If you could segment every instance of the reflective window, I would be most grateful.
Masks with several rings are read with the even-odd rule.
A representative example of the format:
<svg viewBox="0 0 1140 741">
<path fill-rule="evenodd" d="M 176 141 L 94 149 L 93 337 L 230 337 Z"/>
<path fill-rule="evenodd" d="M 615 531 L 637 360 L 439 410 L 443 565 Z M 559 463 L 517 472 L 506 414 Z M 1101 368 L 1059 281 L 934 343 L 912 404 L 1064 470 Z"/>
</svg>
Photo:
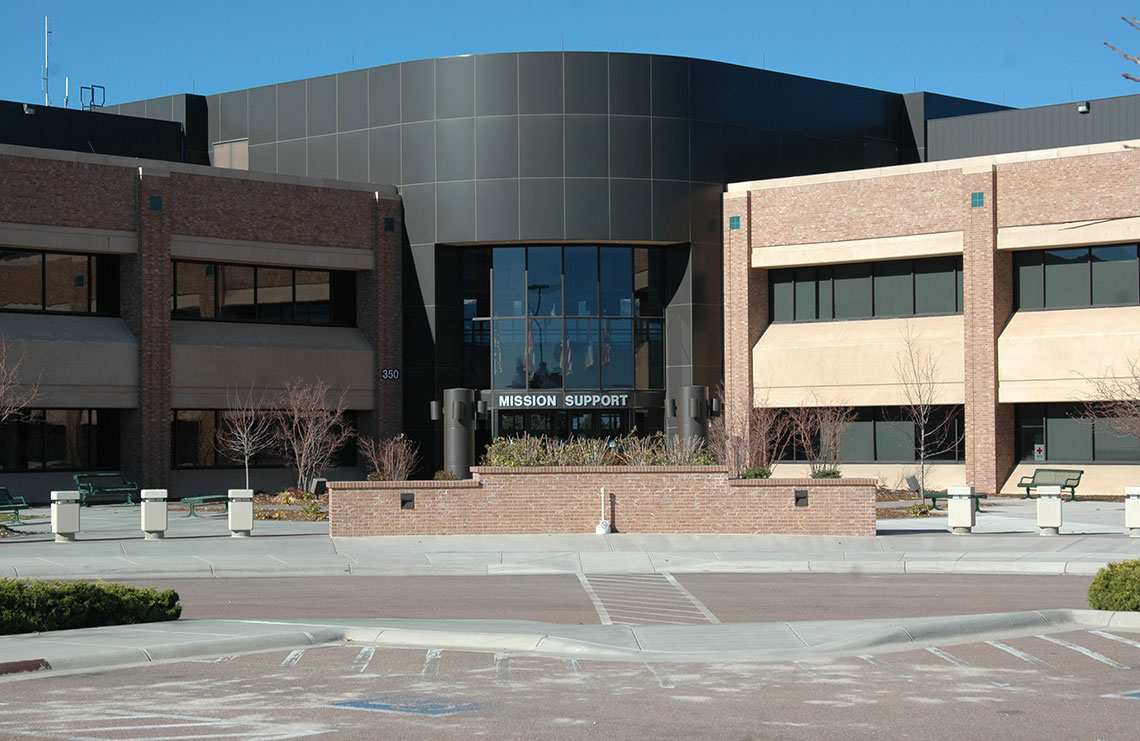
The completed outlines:
<svg viewBox="0 0 1140 741">
<path fill-rule="evenodd" d="M 602 328 L 601 343 L 602 388 L 632 388 L 634 383 L 633 362 L 633 329 L 632 322 L 628 320 L 604 319 Z"/>
<path fill-rule="evenodd" d="M 84 313 L 89 312 L 89 283 L 88 276 L 89 258 L 85 255 L 57 254 L 45 253 L 45 273 L 44 284 L 46 291 L 45 310 L 53 312 Z"/>
<path fill-rule="evenodd" d="M 1113 245 L 1091 248 L 1092 305 L 1133 305 L 1140 302 L 1140 287 L 1138 287 L 1137 252 L 1137 245 Z"/>
<path fill-rule="evenodd" d="M 462 250 L 463 272 L 463 286 L 464 316 L 469 317 L 491 317 L 490 300 L 490 251 L 485 248 L 466 248 Z"/>
<path fill-rule="evenodd" d="M 251 321 L 256 319 L 254 288 L 255 284 L 255 271 L 253 267 L 234 265 L 222 265 L 218 278 L 219 318 L 228 321 Z"/>
<path fill-rule="evenodd" d="M 666 279 L 665 252 L 660 248 L 634 248 L 634 291 L 637 316 L 644 317 L 660 317 L 664 315 Z"/>
<path fill-rule="evenodd" d="M 855 418 L 845 431 L 840 441 L 840 460 L 848 463 L 873 462 L 909 462 L 918 460 L 919 437 L 915 423 L 903 407 L 893 406 L 855 407 Z M 959 462 L 964 460 L 964 407 L 960 405 L 935 406 L 932 416 L 934 421 L 928 428 L 926 444 L 926 461 Z M 782 460 L 803 461 L 807 456 L 797 440 L 792 440 L 780 456 Z"/>
<path fill-rule="evenodd" d="M 119 410 L 59 409 L 26 409 L 0 424 L 0 471 L 83 470 L 115 469 L 119 467 Z"/>
<path fill-rule="evenodd" d="M 214 319 L 227 321 L 350 326 L 355 324 L 356 284 L 357 274 L 351 271 L 306 270 L 286 267 L 255 266 L 174 261 L 172 284 L 172 319 Z"/>
<path fill-rule="evenodd" d="M 906 316 L 914 314 L 914 281 L 911 261 L 888 261 L 874 264 L 874 316 Z"/>
<path fill-rule="evenodd" d="M 566 319 L 566 360 L 564 366 L 565 387 L 569 389 L 577 389 L 600 388 L 600 367 L 599 328 L 597 319 Z"/>
<path fill-rule="evenodd" d="M 323 271 L 295 270 L 295 277 L 295 318 L 298 323 L 316 324 L 345 323 L 331 321 L 330 310 L 330 272 Z M 258 304 L 261 304 L 260 285 L 260 275 L 264 268 L 258 268 L 259 282 Z"/>
<path fill-rule="evenodd" d="M 533 317 L 549 317 L 562 315 L 562 256 L 560 247 L 533 247 L 527 249 L 527 314 Z"/>
<path fill-rule="evenodd" d="M 625 247 L 602 247 L 599 251 L 600 292 L 601 312 L 604 316 L 633 316 L 633 309 L 632 259 L 631 248 Z"/>
<path fill-rule="evenodd" d="M 20 311 L 118 315 L 119 259 L 117 255 L 92 255 L 49 252 L 0 248 L 0 311 Z"/>
<path fill-rule="evenodd" d="M 495 316 L 523 316 L 526 295 L 524 286 L 525 276 L 525 249 L 520 247 L 500 247 L 492 249 L 492 271 L 493 311 Z"/>
<path fill-rule="evenodd" d="M 565 291 L 565 311 L 568 316 L 589 316 L 598 314 L 598 284 L 597 269 L 598 249 L 592 246 L 565 246 L 564 251 Z"/>
<path fill-rule="evenodd" d="M 664 321 L 659 319 L 641 319 L 636 322 L 634 359 L 635 365 L 635 388 L 657 389 L 664 388 Z"/>
<path fill-rule="evenodd" d="M 834 310 L 836 319 L 854 319 L 871 317 L 873 312 L 871 264 L 833 265 Z"/>
<path fill-rule="evenodd" d="M 1065 249 L 1046 250 L 1044 254 L 1045 290 L 1045 308 L 1066 308 L 1090 305 L 1090 289 L 1089 252 L 1087 248 Z"/>
<path fill-rule="evenodd" d="M 563 374 L 562 370 L 564 345 L 562 336 L 563 319 L 529 319 L 528 355 L 529 389 L 560 389 L 563 385 Z"/>
<path fill-rule="evenodd" d="M 799 268 L 794 271 L 794 316 L 796 321 L 812 321 L 818 318 L 817 309 L 817 283 L 816 270 L 812 268 Z"/>
<path fill-rule="evenodd" d="M 256 284 L 257 288 L 256 301 L 256 312 L 258 320 L 284 323 L 293 321 L 293 270 L 286 268 L 267 268 L 263 267 L 256 270 Z M 327 273 L 323 273 L 326 281 L 324 285 L 327 304 Z"/>
<path fill-rule="evenodd" d="M 180 409 L 172 411 L 172 464 L 178 468 L 239 468 L 244 466 L 244 461 L 220 449 L 217 443 L 219 431 L 223 430 L 226 417 L 233 413 L 227 410 L 205 409 Z M 287 464 L 282 450 L 271 448 L 258 453 L 250 462 L 251 466 L 263 468 L 280 467 Z M 348 443 L 334 454 L 333 466 L 344 466 L 355 465 L 356 451 L 354 444 Z M 351 427 L 355 426 L 354 412 L 345 412 L 345 422 Z"/>
<path fill-rule="evenodd" d="M 913 290 L 915 314 L 949 314 L 962 310 L 957 298 L 957 277 L 962 272 L 956 269 L 956 259 L 952 257 L 914 260 L 914 283 Z"/>
<path fill-rule="evenodd" d="M 526 365 L 526 322 L 522 320 L 496 320 L 493 324 L 493 333 L 491 354 L 492 370 L 492 378 L 495 388 L 505 389 L 509 388 L 526 389 L 527 372 Z"/>
</svg>

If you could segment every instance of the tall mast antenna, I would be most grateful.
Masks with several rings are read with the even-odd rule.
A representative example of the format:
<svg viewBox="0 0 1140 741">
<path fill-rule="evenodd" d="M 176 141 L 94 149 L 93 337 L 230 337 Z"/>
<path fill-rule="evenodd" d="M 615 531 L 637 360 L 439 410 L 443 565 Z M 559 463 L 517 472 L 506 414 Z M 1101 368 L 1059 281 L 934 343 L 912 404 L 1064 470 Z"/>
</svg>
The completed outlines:
<svg viewBox="0 0 1140 741">
<path fill-rule="evenodd" d="M 49 17 L 45 15 L 44 20 L 44 58 L 42 80 L 44 103 L 45 106 L 50 105 L 49 86 L 49 37 L 50 33 L 49 24 Z"/>
</svg>

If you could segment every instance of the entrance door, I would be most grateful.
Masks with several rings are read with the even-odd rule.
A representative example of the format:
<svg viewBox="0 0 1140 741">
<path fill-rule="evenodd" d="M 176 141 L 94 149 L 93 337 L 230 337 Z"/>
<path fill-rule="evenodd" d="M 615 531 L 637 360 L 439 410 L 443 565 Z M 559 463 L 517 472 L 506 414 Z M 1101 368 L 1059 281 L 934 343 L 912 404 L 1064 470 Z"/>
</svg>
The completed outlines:
<svg viewBox="0 0 1140 741">
<path fill-rule="evenodd" d="M 630 412 L 626 410 L 618 411 L 607 410 L 605 411 L 498 411 L 497 429 L 499 435 L 518 436 L 525 434 L 558 438 L 581 437 L 618 437 L 628 434 L 631 428 L 630 421 Z"/>
</svg>

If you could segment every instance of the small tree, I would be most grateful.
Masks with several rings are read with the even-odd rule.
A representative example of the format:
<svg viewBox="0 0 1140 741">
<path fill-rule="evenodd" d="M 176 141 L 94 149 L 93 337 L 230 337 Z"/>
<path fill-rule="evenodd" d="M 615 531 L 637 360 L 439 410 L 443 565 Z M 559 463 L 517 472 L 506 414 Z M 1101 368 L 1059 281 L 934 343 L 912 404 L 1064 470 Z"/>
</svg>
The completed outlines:
<svg viewBox="0 0 1140 741">
<path fill-rule="evenodd" d="M 242 460 L 244 464 L 245 480 L 245 488 L 250 489 L 249 467 L 251 459 L 274 445 L 277 441 L 277 429 L 273 415 L 266 409 L 261 395 L 255 396 L 252 385 L 246 394 L 227 391 L 227 409 L 222 416 L 222 422 L 216 436 L 217 448 L 232 460 Z"/>
<path fill-rule="evenodd" d="M 938 360 L 932 352 L 922 347 L 920 339 L 908 321 L 902 332 L 903 346 L 896 360 L 896 377 L 903 392 L 904 402 L 902 406 L 905 417 L 914 423 L 915 454 L 919 467 L 919 493 L 926 492 L 926 479 L 927 463 L 931 458 L 956 450 L 963 440 L 962 431 L 955 428 L 956 415 L 944 413 L 942 406 L 935 403 L 937 398 L 939 369 Z"/>
<path fill-rule="evenodd" d="M 1118 54 L 1130 63 L 1140 65 L 1140 56 L 1131 54 L 1106 41 L 1104 43 L 1107 48 Z M 1136 17 L 1122 17 L 1120 18 L 1134 30 L 1140 30 L 1140 20 Z M 1140 75 L 1128 72 L 1122 72 L 1121 75 L 1126 79 L 1135 82 L 1140 82 Z"/>
<path fill-rule="evenodd" d="M 407 479 L 419 464 L 418 446 L 401 433 L 393 437 L 376 439 L 366 435 L 358 435 L 358 449 L 370 468 L 369 478 L 374 480 L 391 481 L 402 481 Z"/>
<path fill-rule="evenodd" d="M 854 410 L 848 405 L 818 405 L 793 408 L 787 412 L 792 434 L 796 442 L 801 449 L 809 465 L 811 478 L 839 478 L 839 468 L 840 444 L 847 429 L 855 418 Z"/>
<path fill-rule="evenodd" d="M 786 411 L 768 405 L 767 392 L 751 411 L 748 446 L 749 466 L 771 472 L 776 462 L 782 458 L 793 437 L 793 427 L 789 416 Z"/>
<path fill-rule="evenodd" d="M 338 398 L 331 402 L 329 398 L 330 386 L 319 379 L 309 384 L 300 379 L 285 384 L 277 405 L 275 434 L 288 462 L 297 472 L 297 489 L 307 492 L 309 484 L 330 466 L 336 454 L 355 434 L 345 419 L 346 392 L 342 391 Z"/>
<path fill-rule="evenodd" d="M 1105 420 L 1117 435 L 1128 436 L 1140 439 L 1140 359 L 1133 359 L 1128 362 L 1128 371 L 1122 376 L 1091 379 L 1094 388 L 1093 395 L 1094 399 L 1085 405 L 1087 416 L 1100 420 Z"/>
<path fill-rule="evenodd" d="M 35 399 L 38 394 L 38 384 L 21 384 L 20 379 L 20 372 L 24 356 L 15 353 L 6 339 L 0 337 L 0 423 L 16 416 Z"/>
</svg>

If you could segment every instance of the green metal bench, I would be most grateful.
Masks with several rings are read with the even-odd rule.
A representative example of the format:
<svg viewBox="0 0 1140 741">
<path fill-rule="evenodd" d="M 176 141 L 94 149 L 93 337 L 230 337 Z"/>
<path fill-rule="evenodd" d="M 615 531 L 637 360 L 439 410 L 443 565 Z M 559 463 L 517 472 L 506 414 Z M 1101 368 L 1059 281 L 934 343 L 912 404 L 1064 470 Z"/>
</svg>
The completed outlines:
<svg viewBox="0 0 1140 741">
<path fill-rule="evenodd" d="M 29 507 L 24 497 L 11 495 L 6 487 L 0 487 L 0 511 L 13 513 L 13 522 L 17 524 L 22 524 L 20 517 L 20 511 Z"/>
<path fill-rule="evenodd" d="M 1032 476 L 1023 476 L 1016 485 L 1026 490 L 1023 498 L 1031 498 L 1031 491 L 1042 486 L 1059 486 L 1063 495 L 1067 489 L 1070 494 L 1070 501 L 1076 501 L 1076 490 L 1083 474 L 1083 470 L 1077 469 L 1059 469 L 1041 468 L 1035 470 Z"/>
<path fill-rule="evenodd" d="M 201 495 L 203 496 L 183 497 L 179 501 L 187 507 L 187 513 L 186 517 L 193 517 L 198 516 L 196 509 L 197 507 L 219 502 L 224 503 L 226 512 L 228 512 L 228 503 L 229 499 L 228 495 Z"/>
<path fill-rule="evenodd" d="M 108 473 L 80 473 L 74 474 L 73 479 L 80 494 L 80 500 L 81 506 L 89 506 L 94 503 L 107 502 L 116 503 L 125 499 L 125 504 L 134 504 L 139 496 L 139 488 L 136 483 L 127 479 L 121 472 Z"/>
</svg>

